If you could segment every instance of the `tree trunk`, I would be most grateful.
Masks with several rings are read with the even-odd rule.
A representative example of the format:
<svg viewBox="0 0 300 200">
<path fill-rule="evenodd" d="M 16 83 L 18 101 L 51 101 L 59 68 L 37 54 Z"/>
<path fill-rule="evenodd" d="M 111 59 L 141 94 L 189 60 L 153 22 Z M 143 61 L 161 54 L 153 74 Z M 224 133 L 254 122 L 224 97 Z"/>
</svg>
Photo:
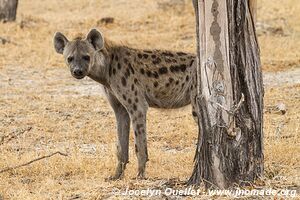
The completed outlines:
<svg viewBox="0 0 300 200">
<path fill-rule="evenodd" d="M 18 0 L 0 0 L 0 21 L 5 21 L 3 22 L 11 21 L 15 21 L 16 17 L 18 2 Z"/>
<path fill-rule="evenodd" d="M 197 40 L 197 47 L 198 57 L 196 78 L 197 84 L 197 96 L 192 99 L 192 105 L 197 112 L 199 131 L 194 170 L 188 182 L 190 184 L 199 184 L 204 181 L 206 188 L 228 188 L 236 184 L 241 184 L 253 181 L 263 173 L 263 92 L 262 75 L 260 63 L 259 50 L 254 25 L 249 6 L 248 1 L 242 0 L 199 0 L 194 2 L 196 14 Z"/>
</svg>

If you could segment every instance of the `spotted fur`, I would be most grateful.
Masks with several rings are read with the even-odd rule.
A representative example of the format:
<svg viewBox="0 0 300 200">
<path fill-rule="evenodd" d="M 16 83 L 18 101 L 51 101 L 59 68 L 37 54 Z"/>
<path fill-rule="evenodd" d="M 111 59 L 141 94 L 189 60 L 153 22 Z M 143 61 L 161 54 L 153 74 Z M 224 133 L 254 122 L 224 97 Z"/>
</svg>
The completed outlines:
<svg viewBox="0 0 300 200">
<path fill-rule="evenodd" d="M 117 152 L 118 162 L 115 174 L 112 179 L 119 179 L 123 174 L 128 158 L 128 151 L 130 120 L 134 130 L 135 140 L 135 150 L 138 160 L 138 177 L 144 177 L 146 163 L 148 159 L 146 129 L 146 116 L 148 107 L 164 108 L 168 109 L 181 107 L 191 103 L 191 92 L 192 88 L 196 89 L 192 83 L 194 79 L 191 78 L 195 72 L 195 68 L 193 64 L 195 58 L 194 54 L 182 52 L 176 52 L 164 50 L 143 50 L 131 48 L 127 46 L 115 44 L 103 38 L 102 34 L 93 28 L 88 34 L 86 38 L 78 38 L 72 41 L 68 41 L 66 37 L 59 33 L 55 34 L 54 44 L 57 52 L 63 54 L 72 74 L 76 78 L 81 78 L 88 76 L 103 85 L 109 102 L 113 109 L 116 115 L 118 136 L 117 143 Z M 74 73 L 74 70 L 82 70 L 83 76 L 78 76 L 79 72 Z M 89 56 L 91 61 L 86 61 Z"/>
</svg>

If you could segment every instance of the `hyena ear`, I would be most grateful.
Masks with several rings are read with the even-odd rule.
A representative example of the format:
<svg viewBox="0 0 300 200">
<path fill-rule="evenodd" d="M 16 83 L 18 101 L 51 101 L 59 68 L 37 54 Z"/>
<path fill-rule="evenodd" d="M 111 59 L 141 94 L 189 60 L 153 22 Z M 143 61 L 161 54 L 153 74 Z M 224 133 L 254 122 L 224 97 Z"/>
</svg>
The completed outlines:
<svg viewBox="0 0 300 200">
<path fill-rule="evenodd" d="M 64 49 L 66 45 L 69 41 L 68 40 L 62 33 L 58 32 L 56 34 L 55 32 L 54 41 L 54 46 L 57 53 L 62 54 L 63 54 Z"/>
<path fill-rule="evenodd" d="M 88 33 L 86 38 L 88 42 L 92 44 L 92 45 L 95 49 L 96 50 L 101 50 L 104 46 L 104 39 L 101 33 L 96 29 L 91 29 L 89 33 Z"/>
</svg>

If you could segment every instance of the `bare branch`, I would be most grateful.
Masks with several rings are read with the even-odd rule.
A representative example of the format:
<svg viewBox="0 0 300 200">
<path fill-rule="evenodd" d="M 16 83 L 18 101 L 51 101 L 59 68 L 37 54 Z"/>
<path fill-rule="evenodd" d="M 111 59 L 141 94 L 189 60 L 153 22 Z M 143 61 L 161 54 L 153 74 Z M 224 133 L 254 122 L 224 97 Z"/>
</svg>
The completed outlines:
<svg viewBox="0 0 300 200">
<path fill-rule="evenodd" d="M 49 158 L 53 156 L 58 154 L 62 156 L 66 156 L 64 157 L 68 156 L 68 155 L 59 151 L 55 152 L 51 154 L 40 157 L 30 161 L 23 164 L 18 165 L 13 167 L 8 167 L 2 170 L 0 170 L 0 173 L 3 173 L 8 171 L 17 169 L 31 164 L 35 162 L 39 161 L 43 159 Z"/>
</svg>

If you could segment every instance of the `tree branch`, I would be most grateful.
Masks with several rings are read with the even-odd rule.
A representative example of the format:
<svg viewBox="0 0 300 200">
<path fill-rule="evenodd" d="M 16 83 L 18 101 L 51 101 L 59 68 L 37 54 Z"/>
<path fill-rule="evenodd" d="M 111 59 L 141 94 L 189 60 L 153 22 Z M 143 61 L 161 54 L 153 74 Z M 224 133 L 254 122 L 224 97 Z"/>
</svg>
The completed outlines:
<svg viewBox="0 0 300 200">
<path fill-rule="evenodd" d="M 0 173 L 3 173 L 8 171 L 17 169 L 31 164 L 35 162 L 39 161 L 43 159 L 49 158 L 57 154 L 58 154 L 62 156 L 66 156 L 64 157 L 68 156 L 68 155 L 59 151 L 55 152 L 51 154 L 40 157 L 30 161 L 23 164 L 18 165 L 13 167 L 8 167 L 4 169 L 0 170 Z"/>
</svg>

